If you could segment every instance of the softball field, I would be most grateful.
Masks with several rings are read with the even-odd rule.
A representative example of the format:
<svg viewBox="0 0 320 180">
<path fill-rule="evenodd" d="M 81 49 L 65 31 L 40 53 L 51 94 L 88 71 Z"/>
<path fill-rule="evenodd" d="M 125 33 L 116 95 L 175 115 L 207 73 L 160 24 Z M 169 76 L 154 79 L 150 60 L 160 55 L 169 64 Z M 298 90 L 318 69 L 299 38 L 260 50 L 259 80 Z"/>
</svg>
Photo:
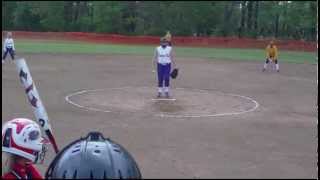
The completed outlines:
<svg viewBox="0 0 320 180">
<path fill-rule="evenodd" d="M 92 130 L 99 131 L 126 147 L 132 154 L 140 167 L 144 178 L 317 178 L 317 172 L 317 103 L 316 65 L 308 62 L 296 63 L 282 62 L 280 57 L 280 72 L 269 71 L 261 72 L 264 55 L 257 61 L 225 60 L 221 58 L 191 57 L 176 55 L 176 61 L 180 70 L 178 78 L 171 81 L 173 100 L 169 101 L 155 100 L 156 92 L 156 75 L 151 68 L 152 51 L 148 54 L 87 53 L 79 52 L 47 52 L 23 51 L 19 53 L 19 45 L 17 45 L 18 56 L 26 59 L 44 105 L 47 110 L 59 148 Z M 34 119 L 32 112 L 19 81 L 14 63 L 8 61 L 2 65 L 2 123 L 13 118 L 22 117 Z M 43 173 L 54 156 L 51 146 L 44 165 L 38 166 Z"/>
</svg>

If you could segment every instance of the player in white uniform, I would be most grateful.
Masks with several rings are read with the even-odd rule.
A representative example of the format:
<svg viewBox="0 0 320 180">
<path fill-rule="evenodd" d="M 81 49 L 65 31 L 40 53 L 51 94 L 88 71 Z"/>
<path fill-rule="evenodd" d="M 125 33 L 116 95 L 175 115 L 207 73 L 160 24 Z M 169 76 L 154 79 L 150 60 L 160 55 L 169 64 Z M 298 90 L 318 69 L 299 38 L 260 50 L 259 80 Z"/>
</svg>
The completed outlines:
<svg viewBox="0 0 320 180">
<path fill-rule="evenodd" d="M 7 37 L 4 42 L 3 49 L 4 53 L 2 58 L 2 62 L 3 64 L 5 60 L 8 53 L 10 54 L 12 60 L 14 60 L 15 51 L 14 42 L 12 38 L 12 34 L 13 33 L 9 32 L 7 33 Z"/>
<path fill-rule="evenodd" d="M 153 61 L 154 61 L 154 67 L 157 66 L 158 80 L 158 96 L 156 97 L 160 97 L 165 93 L 166 98 L 170 98 L 169 91 L 170 81 L 171 63 L 174 67 L 175 66 L 175 62 L 173 60 L 173 54 L 172 47 L 168 46 L 168 42 L 165 38 L 161 38 L 160 42 L 160 46 L 158 46 L 155 50 Z"/>
</svg>

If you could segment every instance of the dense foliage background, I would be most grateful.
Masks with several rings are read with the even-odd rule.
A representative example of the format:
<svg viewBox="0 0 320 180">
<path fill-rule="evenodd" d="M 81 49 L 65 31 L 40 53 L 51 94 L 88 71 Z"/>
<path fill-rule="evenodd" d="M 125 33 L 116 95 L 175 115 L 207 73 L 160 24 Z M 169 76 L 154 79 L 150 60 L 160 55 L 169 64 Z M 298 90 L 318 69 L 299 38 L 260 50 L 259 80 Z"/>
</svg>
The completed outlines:
<svg viewBox="0 0 320 180">
<path fill-rule="evenodd" d="M 264 37 L 274 37 L 284 39 L 302 39 L 312 41 L 316 41 L 317 7 L 317 1 L 204 1 L 189 1 L 185 2 L 175 1 L 107 1 L 103 2 L 85 1 L 55 1 L 51 2 L 47 1 L 38 2 L 34 1 L 16 2 L 2 1 L 2 24 L 3 30 L 46 31 L 67 31 L 98 32 L 131 35 L 163 35 L 169 29 L 173 35 L 186 36 L 230 36 L 259 38 Z"/>
</svg>

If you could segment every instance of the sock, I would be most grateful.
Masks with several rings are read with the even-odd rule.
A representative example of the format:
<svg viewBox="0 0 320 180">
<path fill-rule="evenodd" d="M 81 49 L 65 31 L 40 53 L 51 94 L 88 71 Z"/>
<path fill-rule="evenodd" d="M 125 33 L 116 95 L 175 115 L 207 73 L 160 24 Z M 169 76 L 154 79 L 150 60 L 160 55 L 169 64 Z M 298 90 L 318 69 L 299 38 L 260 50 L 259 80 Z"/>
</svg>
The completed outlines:
<svg viewBox="0 0 320 180">
<path fill-rule="evenodd" d="M 278 72 L 279 68 L 279 64 L 276 64 L 276 69 Z"/>
<path fill-rule="evenodd" d="M 162 93 L 162 87 L 158 87 L 158 92 L 161 93 Z"/>
<path fill-rule="evenodd" d="M 164 87 L 164 90 L 167 94 L 169 91 L 169 87 Z"/>
<path fill-rule="evenodd" d="M 267 63 L 264 64 L 264 69 L 268 68 L 267 67 Z"/>
</svg>

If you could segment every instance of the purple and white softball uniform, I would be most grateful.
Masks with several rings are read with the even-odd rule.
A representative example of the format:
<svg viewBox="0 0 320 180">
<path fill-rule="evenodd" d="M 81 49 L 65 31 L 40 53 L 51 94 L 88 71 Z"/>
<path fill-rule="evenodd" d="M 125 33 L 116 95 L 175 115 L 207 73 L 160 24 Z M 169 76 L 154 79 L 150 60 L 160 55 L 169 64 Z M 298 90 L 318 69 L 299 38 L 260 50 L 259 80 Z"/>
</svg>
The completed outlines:
<svg viewBox="0 0 320 180">
<path fill-rule="evenodd" d="M 2 59 L 3 60 L 5 60 L 8 53 L 10 54 L 12 60 L 14 60 L 14 50 L 15 52 L 14 42 L 12 38 L 6 38 L 4 42 L 3 49 L 4 53 Z"/>
<path fill-rule="evenodd" d="M 171 55 L 172 47 L 168 46 L 163 47 L 161 46 L 160 46 L 156 48 L 157 54 L 157 63 L 158 81 L 158 89 L 159 93 L 162 93 L 163 91 L 167 93 L 169 92 L 170 81 L 171 63 Z"/>
</svg>

